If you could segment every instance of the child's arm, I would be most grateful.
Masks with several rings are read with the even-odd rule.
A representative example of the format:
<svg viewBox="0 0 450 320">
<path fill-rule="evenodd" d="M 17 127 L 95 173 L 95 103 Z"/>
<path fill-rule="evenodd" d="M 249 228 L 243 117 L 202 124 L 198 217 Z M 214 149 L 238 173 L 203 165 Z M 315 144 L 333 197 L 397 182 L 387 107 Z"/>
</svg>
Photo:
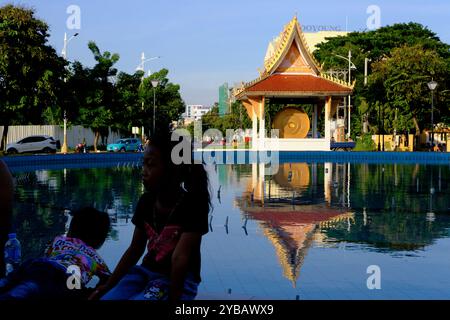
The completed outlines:
<svg viewBox="0 0 450 320">
<path fill-rule="evenodd" d="M 111 274 L 102 273 L 98 275 L 99 281 L 99 282 L 96 287 L 97 288 L 106 284 L 109 279 L 110 279 L 111 275 Z"/>
<path fill-rule="evenodd" d="M 129 270 L 132 266 L 136 265 L 140 258 L 144 253 L 147 242 L 147 236 L 145 232 L 139 228 L 137 226 L 134 231 L 133 238 L 131 243 L 129 247 L 122 257 L 111 276 L 104 285 L 97 287 L 96 291 L 89 297 L 90 300 L 94 300 L 99 298 L 116 285 Z"/>
<path fill-rule="evenodd" d="M 169 300 L 172 301 L 178 301 L 181 297 L 183 290 L 184 283 L 185 279 L 188 269 L 189 261 L 192 253 L 196 248 L 200 246 L 201 238 L 202 237 L 201 233 L 195 232 L 184 232 L 181 236 L 179 241 L 172 255 L 172 267 L 170 279 Z"/>
</svg>

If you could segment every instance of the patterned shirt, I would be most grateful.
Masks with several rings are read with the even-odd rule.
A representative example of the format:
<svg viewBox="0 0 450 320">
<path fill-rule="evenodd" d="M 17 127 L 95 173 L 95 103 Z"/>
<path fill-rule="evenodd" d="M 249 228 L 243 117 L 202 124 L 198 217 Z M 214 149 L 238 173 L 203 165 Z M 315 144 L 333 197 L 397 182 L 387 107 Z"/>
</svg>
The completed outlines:
<svg viewBox="0 0 450 320">
<path fill-rule="evenodd" d="M 66 270 L 71 266 L 77 266 L 80 268 L 81 276 L 81 281 L 84 286 L 91 280 L 93 276 L 97 276 L 100 278 L 111 275 L 107 265 L 94 249 L 86 244 L 80 239 L 63 236 L 59 236 L 55 238 L 46 251 L 46 258 L 55 263 Z"/>
</svg>

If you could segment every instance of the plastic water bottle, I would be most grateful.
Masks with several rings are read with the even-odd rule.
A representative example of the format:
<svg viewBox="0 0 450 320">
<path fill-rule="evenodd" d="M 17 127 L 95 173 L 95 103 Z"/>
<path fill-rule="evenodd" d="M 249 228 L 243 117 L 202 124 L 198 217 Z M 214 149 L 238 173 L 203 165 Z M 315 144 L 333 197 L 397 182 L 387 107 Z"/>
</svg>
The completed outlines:
<svg viewBox="0 0 450 320">
<path fill-rule="evenodd" d="M 8 235 L 9 240 L 6 243 L 4 249 L 4 254 L 6 266 L 6 276 L 10 273 L 15 269 L 17 269 L 20 264 L 21 260 L 21 246 L 19 241 L 16 237 L 16 233 L 12 233 Z"/>
</svg>

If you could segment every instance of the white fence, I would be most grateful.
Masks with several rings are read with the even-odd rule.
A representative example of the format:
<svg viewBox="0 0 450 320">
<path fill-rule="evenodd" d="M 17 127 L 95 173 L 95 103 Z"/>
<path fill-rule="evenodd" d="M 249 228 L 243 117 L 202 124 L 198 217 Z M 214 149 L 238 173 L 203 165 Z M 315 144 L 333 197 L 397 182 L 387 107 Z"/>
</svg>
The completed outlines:
<svg viewBox="0 0 450 320">
<path fill-rule="evenodd" d="M 28 136 L 35 135 L 48 135 L 53 137 L 63 143 L 63 128 L 57 125 L 28 125 L 26 126 L 9 126 L 8 131 L 7 143 L 17 142 L 19 140 Z M 83 142 L 85 138 L 87 146 L 93 145 L 95 136 L 93 131 L 91 129 L 80 126 L 72 126 L 67 128 L 67 143 L 69 148 L 74 148 L 79 143 Z M 109 130 L 108 138 L 103 141 L 107 144 L 112 143 L 122 137 L 117 132 Z M 0 139 L 2 135 L 4 127 L 0 125 Z M 99 145 L 102 141 L 99 138 Z"/>
</svg>

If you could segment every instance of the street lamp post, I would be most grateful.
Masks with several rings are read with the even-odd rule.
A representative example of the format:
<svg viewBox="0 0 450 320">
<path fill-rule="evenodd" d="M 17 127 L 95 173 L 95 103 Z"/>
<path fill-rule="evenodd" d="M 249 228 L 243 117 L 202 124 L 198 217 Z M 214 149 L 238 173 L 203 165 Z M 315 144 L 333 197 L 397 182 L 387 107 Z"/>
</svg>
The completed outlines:
<svg viewBox="0 0 450 320">
<path fill-rule="evenodd" d="M 380 151 L 385 151 L 384 126 L 385 122 L 384 121 L 384 112 L 382 107 L 380 103 L 376 103 L 378 104 L 378 143 L 377 150 Z M 380 139 L 382 136 L 383 141 L 381 143 Z"/>
<path fill-rule="evenodd" d="M 348 84 L 351 85 L 351 71 L 352 69 L 355 70 L 357 69 L 354 63 L 351 62 L 352 55 L 351 54 L 351 50 L 349 50 L 348 55 L 348 57 L 340 56 L 342 55 L 335 54 L 335 56 L 345 60 L 348 62 Z M 350 139 L 351 127 L 351 96 L 349 93 L 348 100 L 348 136 Z"/>
<path fill-rule="evenodd" d="M 385 149 L 385 125 L 384 112 L 384 108 L 381 109 L 382 119 L 382 140 L 383 138 L 382 145 L 382 150 L 384 153 Z"/>
<path fill-rule="evenodd" d="M 348 100 L 348 104 L 349 102 L 348 109 L 348 138 L 350 138 L 351 128 L 351 96 L 349 93 Z M 351 50 L 349 50 L 348 55 L 348 63 L 349 73 L 348 84 L 351 85 L 351 56 Z"/>
<path fill-rule="evenodd" d="M 146 59 L 145 57 L 145 53 L 143 52 L 142 51 L 141 58 L 141 62 L 136 69 L 136 71 L 144 71 L 144 73 L 141 79 L 141 83 L 142 85 L 145 75 L 145 63 L 147 62 L 161 58 L 160 56 L 157 56 Z M 144 140 L 144 127 L 142 124 L 141 133 L 141 138 L 143 142 Z M 142 111 L 144 111 L 144 101 L 143 99 L 141 105 Z M 151 72 L 149 69 L 149 74 L 150 76 Z"/>
<path fill-rule="evenodd" d="M 62 55 L 64 59 L 67 59 L 67 47 L 69 42 L 74 38 L 80 34 L 78 33 L 76 33 L 69 38 L 67 38 L 67 33 L 64 33 L 64 44 L 62 52 Z"/>
<path fill-rule="evenodd" d="M 155 134 L 155 125 L 156 107 L 156 94 L 155 96 L 156 89 L 159 84 L 159 81 L 157 80 L 153 80 L 151 81 L 153 88 L 154 98 L 153 115 L 153 133 L 152 131 L 153 137 Z"/>
<path fill-rule="evenodd" d="M 381 107 L 379 103 L 378 104 L 378 146 L 377 150 L 380 151 L 381 151 L 380 137 L 381 137 L 380 130 L 381 132 Z"/>
<path fill-rule="evenodd" d="M 66 153 L 68 152 L 67 139 L 67 114 L 65 109 L 64 112 L 64 131 L 63 144 L 61 148 L 61 153 L 67 154 Z M 75 37 L 80 33 L 76 33 L 69 38 L 67 38 L 67 33 L 64 33 L 64 44 L 62 52 L 62 55 L 65 60 L 67 60 L 67 49 L 68 43 Z M 66 82 L 66 78 L 64 78 L 64 82 Z"/>
<path fill-rule="evenodd" d="M 432 81 L 431 81 L 427 84 L 432 94 L 432 98 L 431 117 L 431 147 L 433 151 L 434 149 L 434 92 L 438 85 L 438 83 L 432 79 Z"/>
</svg>

